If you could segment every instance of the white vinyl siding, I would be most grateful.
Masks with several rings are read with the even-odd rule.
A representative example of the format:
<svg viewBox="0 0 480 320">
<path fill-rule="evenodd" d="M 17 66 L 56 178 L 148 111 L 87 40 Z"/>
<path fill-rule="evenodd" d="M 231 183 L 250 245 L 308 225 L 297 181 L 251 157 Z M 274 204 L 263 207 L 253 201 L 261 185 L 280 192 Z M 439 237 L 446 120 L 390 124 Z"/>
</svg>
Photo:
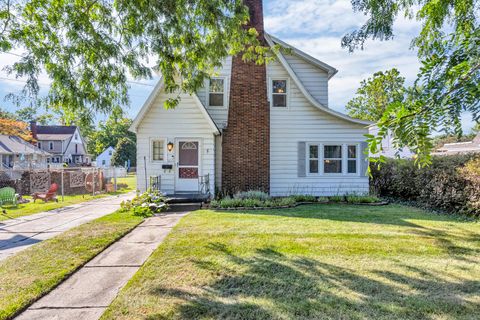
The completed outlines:
<svg viewBox="0 0 480 320">
<path fill-rule="evenodd" d="M 295 55 L 283 55 L 295 73 L 309 93 L 319 102 L 324 106 L 328 107 L 328 73 L 325 71 L 313 65 L 306 61 L 302 58 Z"/>
<path fill-rule="evenodd" d="M 164 161 L 151 161 L 151 154 L 150 149 L 151 141 L 160 138 L 166 142 L 175 141 L 179 138 L 199 139 L 201 147 L 200 160 L 201 166 L 198 171 L 200 175 L 210 174 L 210 191 L 214 192 L 214 160 L 215 152 L 214 135 L 211 127 L 195 102 L 192 96 L 185 94 L 180 95 L 181 99 L 179 105 L 174 109 L 167 110 L 163 107 L 165 100 L 176 96 L 176 94 L 166 94 L 163 89 L 155 99 L 151 108 L 139 125 L 137 131 L 137 188 L 143 192 L 145 189 L 145 168 L 144 163 L 147 162 L 147 177 L 161 175 L 161 185 L 162 191 L 171 194 L 175 192 L 175 166 L 177 161 L 175 158 L 175 148 L 169 153 L 164 144 L 165 156 Z M 174 169 L 162 169 L 162 164 L 171 164 Z"/>
<path fill-rule="evenodd" d="M 307 142 L 307 149 L 310 143 L 325 143 L 347 145 L 358 145 L 365 140 L 364 134 L 369 133 L 365 125 L 355 124 L 328 114 L 311 105 L 299 90 L 294 81 L 290 81 L 290 106 L 287 110 L 279 108 L 271 108 L 270 156 L 270 191 L 273 196 L 282 196 L 300 193 L 318 195 L 330 195 L 350 193 L 364 193 L 369 191 L 369 179 L 358 170 L 358 174 L 321 174 L 312 176 L 308 172 L 308 164 L 306 168 L 307 173 L 305 177 L 299 176 L 298 161 L 302 158 L 309 162 L 308 156 L 298 156 L 299 142 Z M 269 78 L 288 78 L 288 74 L 278 61 L 268 64 L 267 70 Z M 319 171 L 321 170 L 319 160 Z"/>
<path fill-rule="evenodd" d="M 222 67 L 215 70 L 216 74 L 212 77 L 219 77 L 225 79 L 225 95 L 224 99 L 225 103 L 224 107 L 212 107 L 208 106 L 208 86 L 209 82 L 208 79 L 204 82 L 204 86 L 197 91 L 197 95 L 199 99 L 203 104 L 206 108 L 212 119 L 219 129 L 224 128 L 227 122 L 228 116 L 229 90 L 230 90 L 229 83 L 230 76 L 232 63 L 232 57 L 227 57 Z"/>
</svg>

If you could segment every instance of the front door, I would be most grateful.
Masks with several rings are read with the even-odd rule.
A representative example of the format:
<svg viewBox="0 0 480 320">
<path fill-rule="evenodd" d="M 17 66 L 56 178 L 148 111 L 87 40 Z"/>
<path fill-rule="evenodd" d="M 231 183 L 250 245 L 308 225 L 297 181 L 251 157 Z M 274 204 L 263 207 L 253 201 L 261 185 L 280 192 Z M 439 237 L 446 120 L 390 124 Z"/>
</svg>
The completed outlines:
<svg viewBox="0 0 480 320">
<path fill-rule="evenodd" d="M 179 140 L 177 143 L 177 155 L 176 186 L 176 191 L 191 191 L 198 192 L 199 163 L 199 140 L 186 140 Z"/>
</svg>

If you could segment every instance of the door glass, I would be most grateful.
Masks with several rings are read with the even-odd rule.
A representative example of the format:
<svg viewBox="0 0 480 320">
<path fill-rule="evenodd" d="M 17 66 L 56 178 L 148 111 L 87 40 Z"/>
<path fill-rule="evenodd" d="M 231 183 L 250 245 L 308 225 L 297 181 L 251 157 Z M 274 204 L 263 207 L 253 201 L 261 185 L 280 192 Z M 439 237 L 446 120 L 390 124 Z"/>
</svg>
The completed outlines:
<svg viewBox="0 0 480 320">
<path fill-rule="evenodd" d="M 194 141 L 179 141 L 179 178 L 186 179 L 194 179 L 198 178 L 198 142 Z"/>
</svg>

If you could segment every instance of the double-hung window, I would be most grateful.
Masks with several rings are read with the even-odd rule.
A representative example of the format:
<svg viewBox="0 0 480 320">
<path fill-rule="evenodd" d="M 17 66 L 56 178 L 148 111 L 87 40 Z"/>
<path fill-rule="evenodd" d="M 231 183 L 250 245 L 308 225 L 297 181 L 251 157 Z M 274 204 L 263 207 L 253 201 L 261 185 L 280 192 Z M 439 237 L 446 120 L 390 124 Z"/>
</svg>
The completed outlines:
<svg viewBox="0 0 480 320">
<path fill-rule="evenodd" d="M 152 140 L 152 160 L 155 161 L 163 161 L 164 159 L 164 141 L 162 140 Z"/>
<path fill-rule="evenodd" d="M 357 149 L 358 149 L 356 145 L 348 145 L 347 150 L 347 173 L 352 174 L 358 173 L 357 172 L 357 162 L 358 158 Z"/>
<path fill-rule="evenodd" d="M 319 146 L 317 145 L 310 145 L 309 148 L 309 172 L 312 173 L 319 173 L 319 153 L 318 155 Z"/>
<path fill-rule="evenodd" d="M 275 107 L 287 107 L 288 95 L 287 80 L 283 79 L 281 80 L 272 80 L 272 106 Z"/>
<path fill-rule="evenodd" d="M 209 106 L 214 107 L 224 107 L 225 105 L 225 79 L 223 78 L 212 78 L 211 80 L 210 78 L 209 89 Z"/>
</svg>

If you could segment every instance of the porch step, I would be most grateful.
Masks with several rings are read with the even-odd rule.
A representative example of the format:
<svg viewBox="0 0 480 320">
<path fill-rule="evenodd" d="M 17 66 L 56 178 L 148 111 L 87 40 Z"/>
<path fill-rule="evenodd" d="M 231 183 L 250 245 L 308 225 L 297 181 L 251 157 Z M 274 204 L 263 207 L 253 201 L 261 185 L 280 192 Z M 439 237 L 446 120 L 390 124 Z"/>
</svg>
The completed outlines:
<svg viewBox="0 0 480 320">
<path fill-rule="evenodd" d="M 169 204 L 180 203 L 200 203 L 205 201 L 209 199 L 209 195 L 194 193 L 177 193 L 167 196 L 166 202 Z"/>
<path fill-rule="evenodd" d="M 169 203 L 169 207 L 166 212 L 185 212 L 197 210 L 201 208 L 202 206 L 202 202 L 188 202 L 186 203 Z"/>
</svg>

